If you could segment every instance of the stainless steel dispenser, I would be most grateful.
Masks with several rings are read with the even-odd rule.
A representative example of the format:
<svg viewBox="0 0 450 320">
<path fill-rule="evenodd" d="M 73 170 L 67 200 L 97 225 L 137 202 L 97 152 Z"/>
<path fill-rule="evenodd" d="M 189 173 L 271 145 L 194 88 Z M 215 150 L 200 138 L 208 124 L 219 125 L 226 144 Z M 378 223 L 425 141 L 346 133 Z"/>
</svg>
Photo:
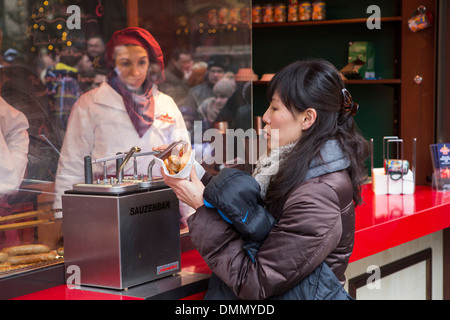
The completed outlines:
<svg viewBox="0 0 450 320">
<path fill-rule="evenodd" d="M 66 277 L 68 283 L 114 289 L 124 289 L 179 272 L 181 267 L 180 256 L 180 224 L 179 201 L 173 191 L 165 185 L 162 179 L 140 178 L 135 175 L 132 179 L 121 178 L 121 171 L 133 155 L 135 160 L 141 150 L 132 148 L 128 153 L 93 161 L 89 158 L 85 159 L 85 183 L 76 185 L 62 196 L 63 218 L 63 225 Z M 112 160 L 117 160 L 116 179 L 106 178 L 93 184 L 91 164 Z M 80 272 L 75 277 L 73 272 Z"/>
</svg>

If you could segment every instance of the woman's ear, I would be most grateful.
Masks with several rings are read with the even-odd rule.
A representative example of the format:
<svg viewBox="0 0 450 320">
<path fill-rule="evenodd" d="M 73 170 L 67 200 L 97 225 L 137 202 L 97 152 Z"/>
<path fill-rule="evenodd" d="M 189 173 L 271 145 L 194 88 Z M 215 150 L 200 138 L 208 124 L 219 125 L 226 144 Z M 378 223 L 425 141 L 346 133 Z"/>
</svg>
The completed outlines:
<svg viewBox="0 0 450 320">
<path fill-rule="evenodd" d="M 304 111 L 303 120 L 303 130 L 307 130 L 313 125 L 316 120 L 317 116 L 317 112 L 316 110 L 312 108 L 309 108 Z"/>
</svg>

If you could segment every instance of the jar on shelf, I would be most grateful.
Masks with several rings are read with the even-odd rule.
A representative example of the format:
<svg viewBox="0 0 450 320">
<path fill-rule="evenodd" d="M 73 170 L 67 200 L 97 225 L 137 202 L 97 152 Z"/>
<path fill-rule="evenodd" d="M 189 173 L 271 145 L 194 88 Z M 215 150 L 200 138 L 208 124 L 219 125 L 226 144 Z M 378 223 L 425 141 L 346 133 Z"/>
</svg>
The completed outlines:
<svg viewBox="0 0 450 320">
<path fill-rule="evenodd" d="M 257 4 L 252 6 L 252 22 L 255 23 L 262 23 L 263 19 L 263 7 L 260 5 Z"/>
<path fill-rule="evenodd" d="M 229 9 L 226 7 L 221 7 L 218 12 L 218 24 L 222 26 L 227 25 L 229 22 Z"/>
<path fill-rule="evenodd" d="M 244 7 L 242 8 L 241 8 L 239 12 L 240 12 L 240 23 L 243 25 L 247 25 L 251 24 L 252 20 L 251 12 L 249 7 Z"/>
<path fill-rule="evenodd" d="M 288 11 L 287 18 L 288 22 L 294 22 L 298 21 L 299 17 L 299 4 L 297 0 L 289 0 L 288 8 L 287 11 Z"/>
<path fill-rule="evenodd" d="M 286 5 L 284 4 L 281 3 L 274 5 L 274 22 L 276 22 L 281 23 L 286 22 Z"/>
<path fill-rule="evenodd" d="M 217 18 L 217 9 L 213 8 L 209 10 L 207 14 L 207 21 L 210 26 L 216 26 L 218 21 Z"/>
<path fill-rule="evenodd" d="M 232 7 L 229 12 L 229 21 L 231 25 L 235 25 L 239 24 L 239 19 L 240 9 L 236 7 Z"/>
<path fill-rule="evenodd" d="M 301 1 L 299 5 L 299 20 L 302 21 L 306 21 L 311 20 L 312 7 L 310 1 Z"/>
<path fill-rule="evenodd" d="M 312 6 L 312 20 L 325 20 L 326 10 L 326 3 L 323 1 L 313 1 Z"/>
<path fill-rule="evenodd" d="M 263 23 L 270 23 L 274 22 L 274 6 L 271 4 L 267 4 L 264 6 L 263 13 Z"/>
</svg>

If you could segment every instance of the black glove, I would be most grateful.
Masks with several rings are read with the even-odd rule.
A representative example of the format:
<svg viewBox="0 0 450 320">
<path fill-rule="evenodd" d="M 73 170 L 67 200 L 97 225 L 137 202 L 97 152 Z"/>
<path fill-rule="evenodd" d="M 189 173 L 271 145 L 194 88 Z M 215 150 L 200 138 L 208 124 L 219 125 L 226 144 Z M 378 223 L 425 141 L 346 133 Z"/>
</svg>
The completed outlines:
<svg viewBox="0 0 450 320">
<path fill-rule="evenodd" d="M 260 187 L 258 183 L 252 176 L 245 172 L 236 169 L 228 168 L 224 168 L 216 177 L 212 178 L 206 187 L 203 195 L 205 206 L 217 209 L 218 213 L 229 223 L 233 225 L 236 229 L 243 237 L 245 241 L 244 248 L 253 261 L 261 245 L 276 222 L 272 214 L 265 209 L 260 193 Z"/>
</svg>

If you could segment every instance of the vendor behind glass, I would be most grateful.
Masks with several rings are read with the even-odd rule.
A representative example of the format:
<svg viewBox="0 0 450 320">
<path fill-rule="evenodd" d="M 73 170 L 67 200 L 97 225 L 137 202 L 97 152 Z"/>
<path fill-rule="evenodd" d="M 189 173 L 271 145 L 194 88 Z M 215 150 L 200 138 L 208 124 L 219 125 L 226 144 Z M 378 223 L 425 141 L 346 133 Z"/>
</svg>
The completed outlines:
<svg viewBox="0 0 450 320">
<path fill-rule="evenodd" d="M 93 160 L 115 155 L 119 152 L 126 152 L 136 145 L 145 153 L 163 145 L 167 145 L 177 140 L 189 141 L 188 133 L 182 116 L 173 99 L 159 91 L 152 79 L 149 66 L 156 63 L 163 74 L 164 70 L 163 54 L 159 45 L 153 36 L 146 30 L 139 28 L 127 28 L 114 33 L 107 45 L 105 56 L 105 62 L 111 71 L 106 81 L 96 88 L 82 95 L 74 105 L 70 116 L 58 166 L 55 186 L 56 198 L 54 204 L 55 209 L 62 208 L 61 195 L 75 184 L 84 182 L 84 156 L 91 156 Z M 138 173 L 147 173 L 148 164 L 152 160 L 152 156 L 138 158 Z M 95 164 L 93 168 L 94 179 L 103 178 L 103 166 Z M 107 171 L 111 176 L 116 174 L 115 161 L 109 161 Z M 124 176 L 133 175 L 133 166 L 129 165 L 125 167 Z M 155 175 L 160 173 L 155 167 Z"/>
</svg>

